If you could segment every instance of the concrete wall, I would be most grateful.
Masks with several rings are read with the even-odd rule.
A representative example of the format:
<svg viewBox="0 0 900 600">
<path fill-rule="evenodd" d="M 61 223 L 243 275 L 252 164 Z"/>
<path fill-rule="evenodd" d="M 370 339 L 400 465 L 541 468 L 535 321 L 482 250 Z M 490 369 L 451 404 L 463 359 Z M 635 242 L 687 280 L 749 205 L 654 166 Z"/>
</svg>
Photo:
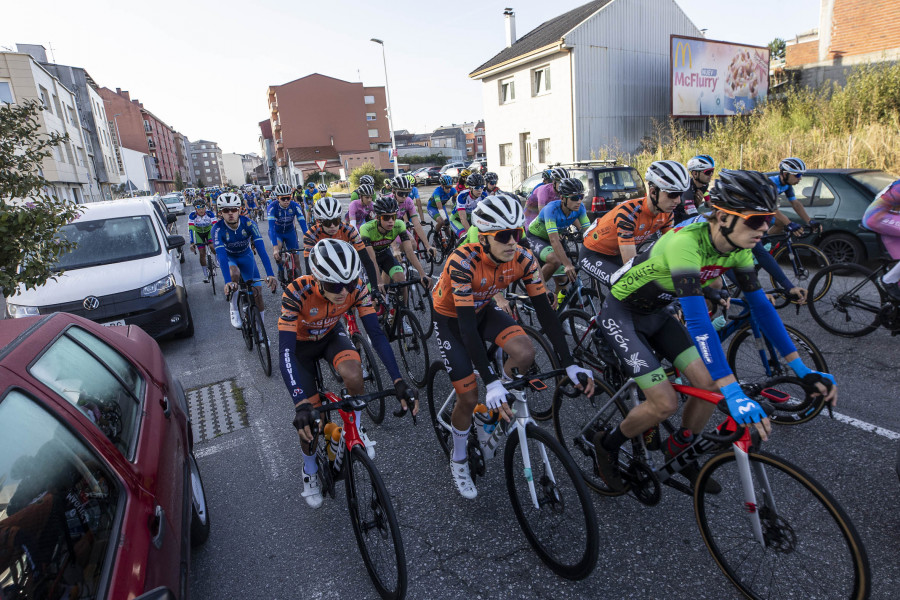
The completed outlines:
<svg viewBox="0 0 900 600">
<path fill-rule="evenodd" d="M 224 173 L 224 177 L 226 184 L 236 185 L 239 186 L 243 184 L 245 179 L 241 154 L 231 153 L 222 153 L 222 162 Z"/>
</svg>

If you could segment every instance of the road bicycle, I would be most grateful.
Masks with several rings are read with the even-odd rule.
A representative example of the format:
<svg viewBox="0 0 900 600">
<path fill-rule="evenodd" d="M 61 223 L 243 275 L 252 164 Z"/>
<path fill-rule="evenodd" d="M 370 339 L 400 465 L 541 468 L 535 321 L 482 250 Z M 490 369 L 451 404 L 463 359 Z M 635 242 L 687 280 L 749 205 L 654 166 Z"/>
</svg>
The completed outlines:
<svg viewBox="0 0 900 600">
<path fill-rule="evenodd" d="M 247 350 L 251 352 L 255 344 L 262 368 L 267 377 L 271 376 L 272 368 L 269 339 L 252 291 L 253 284 L 262 280 L 250 280 L 244 281 L 242 277 L 238 279 L 238 291 L 226 294 L 226 300 L 230 302 L 233 293 L 238 293 L 237 306 L 241 319 L 241 331 Z"/>
<path fill-rule="evenodd" d="M 205 252 L 206 262 L 207 277 L 211 285 L 213 297 L 217 295 L 217 291 L 215 281 L 216 272 L 218 267 L 216 254 L 213 248 L 213 244 L 212 240 L 207 240 L 204 244 L 206 248 Z M 197 253 L 196 249 L 192 251 L 195 255 Z"/>
<path fill-rule="evenodd" d="M 426 336 L 419 321 L 414 313 L 403 301 L 401 290 L 413 286 L 421 286 L 421 279 L 416 278 L 401 282 L 392 282 L 385 285 L 386 299 L 376 294 L 378 306 L 377 311 L 381 325 L 390 342 L 397 342 L 401 365 L 407 374 L 417 387 L 424 386 L 427 374 L 429 353 Z"/>
<path fill-rule="evenodd" d="M 895 263 L 892 259 L 882 256 L 880 266 L 875 270 L 853 263 L 842 263 L 834 264 L 816 274 L 810 283 L 810 294 L 816 291 L 817 297 L 810 305 L 810 312 L 816 322 L 828 332 L 838 336 L 851 338 L 864 336 L 883 326 L 894 335 L 900 334 L 900 302 L 887 293 L 881 278 Z"/>
<path fill-rule="evenodd" d="M 815 246 L 807 243 L 796 241 L 793 234 L 787 232 L 771 235 L 767 235 L 762 238 L 762 244 L 772 244 L 770 253 L 782 269 L 794 287 L 809 288 L 811 279 L 816 272 L 830 265 L 830 261 L 824 253 Z M 775 308 L 780 309 L 792 303 L 799 305 L 796 300 L 782 294 L 775 298 Z M 832 280 L 829 275 L 823 280 L 822 289 L 816 294 L 825 294 Z M 773 288 L 780 287 L 775 277 L 769 274 L 770 281 Z M 808 228 L 804 228 L 803 238 L 810 236 L 813 232 Z M 808 299 L 809 303 L 816 300 L 817 296 L 810 293 Z M 757 271 L 762 268 L 757 264 Z"/>
<path fill-rule="evenodd" d="M 411 230 L 413 238 L 413 245 L 415 253 L 426 270 L 429 277 L 433 277 L 436 270 L 440 269 L 441 259 L 441 251 L 435 246 L 433 246 L 434 254 L 427 252 L 425 240 L 421 239 L 416 232 L 415 228 L 410 225 L 407 230 Z M 432 222 L 425 223 L 420 221 L 427 239 L 433 239 L 434 226 Z"/>
<path fill-rule="evenodd" d="M 438 252 L 436 264 L 442 264 L 449 256 L 455 248 L 457 240 L 450 227 L 449 218 L 445 209 L 443 224 L 439 227 L 433 224 L 429 234 L 431 237 L 431 244 Z"/>
<path fill-rule="evenodd" d="M 516 419 L 508 423 L 499 419 L 499 414 L 494 414 L 485 422 L 476 417 L 469 435 L 467 456 L 473 481 L 485 475 L 486 461 L 499 454 L 500 438 L 507 436 L 503 457 L 506 485 L 516 518 L 527 540 L 541 560 L 557 574 L 567 579 L 579 580 L 588 576 L 594 568 L 599 554 L 599 539 L 596 516 L 590 496 L 582 476 L 572 458 L 553 436 L 539 426 L 530 416 L 526 389 L 543 390 L 547 388 L 543 380 L 565 375 L 564 368 L 518 378 L 505 384 Z M 442 360 L 430 365 L 427 389 L 428 404 L 432 425 L 442 449 L 449 459 L 453 444 L 450 419 L 457 398 Z M 493 428 L 487 437 L 485 428 L 480 435 L 477 430 L 486 426 Z"/>
<path fill-rule="evenodd" d="M 359 329 L 357 321 L 354 315 L 349 312 L 344 314 L 344 319 L 347 325 L 347 334 L 360 355 L 364 387 L 368 394 L 383 390 L 381 374 L 375 357 L 375 353 L 366 335 Z M 383 421 L 385 414 L 384 401 L 376 399 L 367 403 L 366 408 L 367 413 L 375 424 L 379 424 Z M 332 373 L 335 379 L 340 379 L 336 371 L 332 368 Z"/>
<path fill-rule="evenodd" d="M 303 261 L 303 251 L 298 249 L 284 250 L 280 251 L 281 259 L 281 269 L 279 269 L 279 276 L 281 285 L 283 289 L 294 280 L 303 275 L 302 267 Z"/>
<path fill-rule="evenodd" d="M 715 432 L 696 434 L 691 444 L 674 457 L 659 456 L 665 446 L 656 427 L 626 443 L 618 453 L 618 467 L 626 487 L 619 491 L 610 488 L 599 475 L 593 441 L 598 432 L 611 432 L 639 402 L 639 386 L 631 378 L 616 392 L 603 381 L 595 381 L 595 395 L 589 399 L 568 399 L 576 394 L 560 384 L 554 393 L 553 420 L 556 437 L 572 454 L 588 486 L 603 496 L 617 496 L 630 493 L 641 503 L 652 507 L 661 500 L 661 484 L 693 497 L 694 513 L 705 545 L 722 572 L 747 598 L 868 598 L 871 588 L 871 575 L 866 550 L 851 520 L 831 494 L 799 467 L 759 449 L 760 439 L 755 431 L 738 425 L 729 415 Z M 727 405 L 722 395 L 673 382 L 680 397 L 692 397 L 714 404 L 727 414 Z M 693 465 L 704 455 L 712 455 L 701 468 L 693 488 L 672 477 Z M 660 424 L 671 436 L 676 429 L 667 419 Z"/>
</svg>

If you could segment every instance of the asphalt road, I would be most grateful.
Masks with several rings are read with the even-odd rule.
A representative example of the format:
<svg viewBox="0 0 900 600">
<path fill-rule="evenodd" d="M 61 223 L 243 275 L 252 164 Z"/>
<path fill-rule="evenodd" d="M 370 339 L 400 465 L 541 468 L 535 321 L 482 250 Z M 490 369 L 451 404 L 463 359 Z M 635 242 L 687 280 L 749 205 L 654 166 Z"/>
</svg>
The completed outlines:
<svg viewBox="0 0 900 600">
<path fill-rule="evenodd" d="M 490 461 L 485 479 L 478 480 L 479 497 L 472 502 L 462 499 L 452 486 L 446 460 L 436 440 L 423 402 L 419 425 L 387 415 L 383 425 L 367 427 L 377 449 L 376 462 L 391 493 L 401 526 L 409 568 L 409 598 L 658 598 L 671 597 L 730 598 L 739 596 L 714 564 L 699 535 L 690 498 L 666 487 L 659 505 L 647 508 L 630 497 L 613 498 L 592 495 L 601 531 L 601 554 L 596 570 L 584 581 L 572 582 L 557 577 L 536 557 L 519 529 L 506 491 L 501 460 Z M 290 401 L 276 365 L 270 379 L 263 374 L 255 353 L 246 352 L 238 331 L 231 329 L 222 293 L 213 298 L 208 285 L 202 283 L 196 257 L 189 253 L 183 268 L 197 329 L 194 338 L 161 343 L 171 369 L 187 389 L 231 379 L 243 390 L 250 426 L 197 446 L 213 526 L 210 539 L 192 555 L 191 592 L 195 599 L 232 598 L 376 598 L 355 542 L 341 482 L 335 499 L 312 511 L 301 498 L 301 461 Z M 899 341 L 881 330 L 859 340 L 836 338 L 820 329 L 803 309 L 798 316 L 791 310 L 782 311 L 783 319 L 808 334 L 821 349 L 840 385 L 839 413 L 845 420 L 829 420 L 825 414 L 804 425 L 778 428 L 765 448 L 799 465 L 831 491 L 852 519 L 868 550 L 874 582 L 872 598 L 895 598 L 900 580 L 900 517 L 896 465 L 900 412 L 896 407 L 900 379 L 896 364 Z M 266 293 L 267 331 L 277 347 L 276 321 L 280 296 Z M 438 355 L 433 335 L 429 341 L 432 360 Z M 182 216 L 178 227 L 183 234 L 187 224 Z M 883 428 L 880 432 L 869 431 L 866 424 Z M 852 418 L 864 423 L 860 426 L 847 423 Z"/>
</svg>

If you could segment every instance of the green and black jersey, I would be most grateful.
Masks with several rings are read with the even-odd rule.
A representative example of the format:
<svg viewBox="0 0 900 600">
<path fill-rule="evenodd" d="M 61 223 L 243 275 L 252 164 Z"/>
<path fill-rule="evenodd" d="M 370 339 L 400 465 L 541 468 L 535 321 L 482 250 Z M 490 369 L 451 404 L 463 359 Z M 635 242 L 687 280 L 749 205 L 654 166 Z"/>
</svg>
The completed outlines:
<svg viewBox="0 0 900 600">
<path fill-rule="evenodd" d="M 399 238 L 401 243 L 410 239 L 405 222 L 399 219 L 395 220 L 392 229 L 385 233 L 381 233 L 378 229 L 379 219 L 377 218 L 364 224 L 359 229 L 360 236 L 366 246 L 371 246 L 377 254 L 388 250 L 391 244 L 394 240 Z"/>
</svg>

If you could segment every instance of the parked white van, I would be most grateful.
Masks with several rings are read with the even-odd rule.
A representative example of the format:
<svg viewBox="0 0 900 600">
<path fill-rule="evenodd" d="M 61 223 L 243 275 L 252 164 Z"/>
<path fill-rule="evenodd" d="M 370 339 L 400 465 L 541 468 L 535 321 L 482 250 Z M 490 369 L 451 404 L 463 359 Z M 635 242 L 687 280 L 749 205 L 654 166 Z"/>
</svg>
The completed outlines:
<svg viewBox="0 0 900 600">
<path fill-rule="evenodd" d="M 61 228 L 60 237 L 76 242 L 77 247 L 60 258 L 59 266 L 63 272 L 59 277 L 31 290 L 20 286 L 15 295 L 7 299 L 7 313 L 13 318 L 60 312 L 68 312 L 108 325 L 138 325 L 155 338 L 178 334 L 188 337 L 193 336 L 194 326 L 177 254 L 186 241 L 179 235 L 167 235 L 165 225 L 149 198 L 115 200 L 84 204 L 84 211 L 77 219 Z"/>
</svg>

